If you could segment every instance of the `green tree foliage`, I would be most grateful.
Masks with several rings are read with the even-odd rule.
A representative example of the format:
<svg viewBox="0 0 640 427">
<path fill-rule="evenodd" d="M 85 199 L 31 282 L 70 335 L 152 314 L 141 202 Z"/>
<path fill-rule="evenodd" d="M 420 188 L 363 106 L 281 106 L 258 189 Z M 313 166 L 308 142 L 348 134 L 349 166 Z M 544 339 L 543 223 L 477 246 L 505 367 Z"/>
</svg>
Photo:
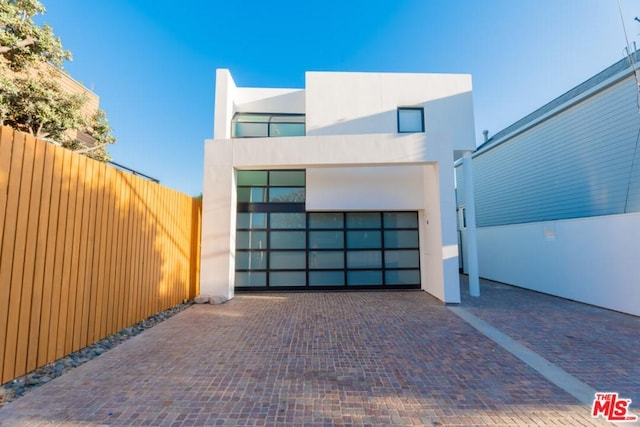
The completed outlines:
<svg viewBox="0 0 640 427">
<path fill-rule="evenodd" d="M 63 62 L 72 58 L 70 52 L 63 49 L 62 44 L 49 25 L 37 26 L 32 17 L 46 12 L 45 7 L 37 0 L 0 0 L 0 125 L 7 125 L 41 138 L 55 141 L 63 146 L 101 161 L 109 161 L 109 156 L 105 147 L 115 141 L 105 113 L 101 109 L 91 118 L 82 114 L 82 108 L 87 101 L 85 96 L 69 93 L 62 90 L 58 82 L 58 78 Z M 87 146 L 76 138 L 69 136 L 76 134 L 70 130 L 79 130 L 92 137 L 95 142 Z"/>
</svg>

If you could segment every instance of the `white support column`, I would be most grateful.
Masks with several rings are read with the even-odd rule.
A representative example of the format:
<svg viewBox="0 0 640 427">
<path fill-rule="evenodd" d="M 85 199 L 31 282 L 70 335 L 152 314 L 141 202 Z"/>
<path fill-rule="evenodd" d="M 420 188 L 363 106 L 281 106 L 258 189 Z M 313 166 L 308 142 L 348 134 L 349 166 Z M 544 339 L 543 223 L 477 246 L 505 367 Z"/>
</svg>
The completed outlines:
<svg viewBox="0 0 640 427">
<path fill-rule="evenodd" d="M 467 260 L 469 279 L 469 291 L 471 296 L 476 297 L 480 296 L 477 240 L 476 221 L 475 202 L 473 178 L 473 173 L 471 151 L 465 151 L 463 157 L 464 184 L 465 192 L 466 222 L 466 234 Z"/>
</svg>

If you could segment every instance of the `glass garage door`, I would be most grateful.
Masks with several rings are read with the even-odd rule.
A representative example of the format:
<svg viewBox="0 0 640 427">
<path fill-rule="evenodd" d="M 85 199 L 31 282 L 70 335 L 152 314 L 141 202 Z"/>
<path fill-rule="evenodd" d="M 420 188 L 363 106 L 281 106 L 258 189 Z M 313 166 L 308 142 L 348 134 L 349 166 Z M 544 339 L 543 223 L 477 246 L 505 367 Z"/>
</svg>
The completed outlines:
<svg viewBox="0 0 640 427">
<path fill-rule="evenodd" d="M 238 173 L 238 202 L 235 267 L 235 285 L 237 290 L 344 289 L 370 289 L 374 288 L 411 289 L 420 287 L 418 220 L 417 212 L 304 212 L 304 171 L 242 171 Z"/>
</svg>

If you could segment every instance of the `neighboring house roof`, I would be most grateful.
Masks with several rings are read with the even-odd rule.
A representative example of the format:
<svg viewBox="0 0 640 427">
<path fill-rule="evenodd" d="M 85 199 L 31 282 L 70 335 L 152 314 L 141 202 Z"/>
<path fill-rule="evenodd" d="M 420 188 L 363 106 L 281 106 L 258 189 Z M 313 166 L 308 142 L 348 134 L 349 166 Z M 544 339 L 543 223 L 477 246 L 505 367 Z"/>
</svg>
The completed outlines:
<svg viewBox="0 0 640 427">
<path fill-rule="evenodd" d="M 479 146 L 474 153 L 474 155 L 479 155 L 507 141 L 509 136 L 514 136 L 518 133 L 525 130 L 558 108 L 571 104 L 571 101 L 580 99 L 594 89 L 616 76 L 622 78 L 633 71 L 630 62 L 629 57 L 625 57 L 582 83 L 573 88 L 497 133 Z M 640 60 L 640 50 L 633 52 L 633 61 L 637 64 Z M 626 69 L 627 73 L 623 73 Z"/>
</svg>

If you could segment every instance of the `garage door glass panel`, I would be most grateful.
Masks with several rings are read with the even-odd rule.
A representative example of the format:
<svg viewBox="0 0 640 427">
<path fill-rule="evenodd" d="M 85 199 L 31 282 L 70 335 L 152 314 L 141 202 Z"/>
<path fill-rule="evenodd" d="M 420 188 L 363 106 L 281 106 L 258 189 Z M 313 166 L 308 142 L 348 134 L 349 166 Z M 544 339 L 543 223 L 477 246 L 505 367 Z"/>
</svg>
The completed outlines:
<svg viewBox="0 0 640 427">
<path fill-rule="evenodd" d="M 267 268 L 267 255 L 266 251 L 237 251 L 235 259 L 235 266 L 236 270 L 263 270 Z"/>
<path fill-rule="evenodd" d="M 270 254 L 269 267 L 272 269 L 287 269 L 291 270 L 302 269 L 306 269 L 306 253 L 303 251 L 272 251 Z"/>
<path fill-rule="evenodd" d="M 267 231 L 238 231 L 236 234 L 236 249 L 267 249 Z"/>
<path fill-rule="evenodd" d="M 306 276 L 305 272 L 270 272 L 269 275 L 269 285 L 274 287 L 281 286 L 306 286 Z"/>
<path fill-rule="evenodd" d="M 309 286 L 342 286 L 345 284 L 344 271 L 310 271 L 309 274 Z"/>
<path fill-rule="evenodd" d="M 343 214 L 341 213 L 309 213 L 309 228 L 314 229 L 322 228 L 331 229 L 341 229 L 344 227 Z"/>
<path fill-rule="evenodd" d="M 344 247 L 344 233 L 341 231 L 310 231 L 309 234 L 309 247 L 312 249 L 338 249 Z"/>
<path fill-rule="evenodd" d="M 373 248 L 371 249 L 381 248 L 382 243 L 380 231 L 347 231 L 347 248 L 361 249 L 366 248 Z"/>
<path fill-rule="evenodd" d="M 388 285 L 420 285 L 420 270 L 387 270 L 385 273 L 385 283 Z"/>
<path fill-rule="evenodd" d="M 309 269 L 344 269 L 344 253 L 341 251 L 311 251 L 309 254 Z"/>
<path fill-rule="evenodd" d="M 380 268 L 382 267 L 382 255 L 381 251 L 348 251 L 347 254 L 347 268 L 352 269 Z"/>
<path fill-rule="evenodd" d="M 347 221 L 347 228 L 353 229 L 356 228 L 380 228 L 381 224 L 380 213 L 346 213 Z"/>
<path fill-rule="evenodd" d="M 249 286 L 254 287 L 262 287 L 266 286 L 266 280 L 267 276 L 265 272 L 236 272 L 235 277 L 235 287 L 245 287 Z"/>
<path fill-rule="evenodd" d="M 369 271 L 363 270 L 365 271 L 347 271 L 347 284 L 351 286 L 368 285 L 382 285 L 382 272 L 378 270 Z"/>
<path fill-rule="evenodd" d="M 383 212 L 384 224 L 384 228 L 418 228 L 417 214 L 414 212 Z"/>
<path fill-rule="evenodd" d="M 386 248 L 419 248 L 419 243 L 418 234 L 416 230 L 384 230 L 384 242 Z"/>
<path fill-rule="evenodd" d="M 306 233 L 303 231 L 272 231 L 270 234 L 270 249 L 306 249 Z"/>
<path fill-rule="evenodd" d="M 419 250 L 386 250 L 385 253 L 385 268 L 419 268 Z"/>
</svg>

